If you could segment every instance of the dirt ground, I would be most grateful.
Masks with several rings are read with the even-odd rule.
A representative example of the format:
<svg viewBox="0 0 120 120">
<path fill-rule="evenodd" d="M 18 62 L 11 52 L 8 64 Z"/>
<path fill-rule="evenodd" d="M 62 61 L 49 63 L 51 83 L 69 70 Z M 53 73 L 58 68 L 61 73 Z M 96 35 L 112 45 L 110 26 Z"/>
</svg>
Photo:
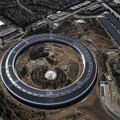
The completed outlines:
<svg viewBox="0 0 120 120">
<path fill-rule="evenodd" d="M 74 116 L 75 118 L 75 120 L 82 120 L 83 117 L 83 116 L 91 120 L 114 120 L 108 115 L 107 114 L 104 109 L 103 109 L 99 99 L 97 96 L 97 94 L 96 89 L 95 91 L 96 85 L 94 89 L 92 92 L 87 98 L 88 99 L 81 103 L 82 102 L 80 102 L 74 105 L 69 107 L 70 108 L 64 108 L 66 109 L 62 110 L 59 112 L 53 115 L 51 115 L 49 116 L 50 120 L 52 120 L 52 118 L 58 120 L 62 119 L 66 119 L 68 118 L 72 120 L 74 120 Z M 82 117 L 78 116 L 76 116 L 76 113 L 79 113 Z M 49 114 L 49 111 L 48 112 Z"/>
<path fill-rule="evenodd" d="M 0 90 L 4 97 L 1 97 L 0 95 L 0 100 L 2 100 L 2 105 L 0 105 L 0 108 L 2 108 L 4 112 L 4 115 L 7 116 L 9 115 L 9 120 L 29 120 L 39 120 L 43 119 L 48 120 L 84 120 L 86 119 L 91 120 L 113 120 L 105 111 L 102 106 L 100 102 L 99 96 L 98 93 L 97 82 L 96 85 L 90 94 L 83 100 L 82 101 L 75 104 L 71 106 L 64 108 L 53 110 L 46 110 L 33 108 L 25 105 L 19 102 L 11 96 L 5 88 L 2 82 L 0 80 L 0 85 L 2 85 L 0 88 Z M 9 114 L 10 112 L 12 114 Z M 9 110 L 9 113 L 8 112 Z"/>
<path fill-rule="evenodd" d="M 94 55 L 96 59 L 98 66 L 98 72 L 97 81 L 93 89 L 88 96 L 81 101 L 71 106 L 64 108 L 53 110 L 46 110 L 33 108 L 25 105 L 21 103 L 12 97 L 7 91 L 2 82 L 1 80 L 0 83 L 0 97 L 2 101 L 0 105 L 0 109 L 3 116 L 8 116 L 9 114 L 9 118 L 6 119 L 8 120 L 87 120 L 113 120 L 113 118 L 107 114 L 103 107 L 102 106 L 100 101 L 99 88 L 99 83 L 101 79 L 102 74 L 107 74 L 102 72 L 102 67 L 100 63 L 98 62 L 100 61 L 99 58 L 101 52 L 106 53 L 104 52 L 110 48 L 118 47 L 116 43 L 114 42 L 110 36 L 108 38 L 94 31 L 96 30 L 91 27 L 90 26 L 89 21 L 86 20 L 86 24 L 85 25 L 81 25 L 74 22 L 75 19 L 76 21 L 76 18 L 71 17 L 66 21 L 70 21 L 72 25 L 72 26 L 67 28 L 67 27 L 60 32 L 60 31 L 57 33 L 70 36 L 80 41 L 87 46 Z M 86 37 L 91 39 L 91 41 L 85 40 L 85 36 Z M 3 54 L 4 53 L 0 51 L 1 55 L 0 53 L 1 57 Z M 86 26 L 88 28 L 87 31 L 85 30 Z M 91 20 L 90 19 L 92 25 L 92 18 Z M 63 30 L 67 30 L 67 34 L 66 31 Z"/>
<path fill-rule="evenodd" d="M 25 83 L 30 85 L 31 86 L 36 87 L 42 89 L 44 88 L 40 85 L 42 84 L 35 84 L 33 78 L 35 78 L 31 76 L 32 71 L 34 71 L 36 67 L 37 68 L 41 66 L 47 66 L 48 70 L 53 70 L 54 72 L 56 67 L 57 67 L 61 69 L 67 77 L 67 79 L 71 80 L 71 84 L 72 83 L 79 78 L 82 73 L 83 69 L 83 65 L 82 58 L 77 51 L 76 51 L 72 48 L 68 46 L 61 44 L 57 43 L 53 43 L 52 42 L 48 43 L 44 43 L 35 45 L 25 50 L 18 58 L 15 66 L 16 70 L 17 74 L 18 73 L 17 71 L 21 71 L 24 66 L 27 68 L 27 75 L 21 80 L 25 82 Z M 49 63 L 45 58 L 34 60 L 30 60 L 29 55 L 32 50 L 36 50 L 40 48 L 40 47 L 44 47 L 44 49 L 46 48 L 49 50 L 43 50 L 49 53 L 49 56 L 53 56 L 54 54 L 54 59 L 58 60 L 57 61 L 57 66 L 56 64 L 54 65 L 49 64 Z M 64 82 L 63 84 L 64 88 L 66 86 Z M 67 67 L 68 70 L 65 70 L 63 69 Z M 48 89 L 51 89 L 52 87 L 51 88 L 49 87 Z M 37 74 L 36 72 L 36 74 L 35 77 Z M 43 76 L 42 79 L 44 76 L 43 74 Z M 27 79 L 30 78 L 29 80 Z M 38 81 L 39 83 L 39 80 Z"/>
</svg>

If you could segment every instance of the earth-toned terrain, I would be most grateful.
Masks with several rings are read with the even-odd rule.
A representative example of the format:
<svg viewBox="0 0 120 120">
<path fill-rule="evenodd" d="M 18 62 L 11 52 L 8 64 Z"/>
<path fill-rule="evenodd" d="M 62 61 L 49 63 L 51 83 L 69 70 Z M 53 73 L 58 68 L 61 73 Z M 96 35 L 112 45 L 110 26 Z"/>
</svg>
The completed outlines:
<svg viewBox="0 0 120 120">
<path fill-rule="evenodd" d="M 42 89 L 59 89 L 59 88 L 67 86 L 72 83 L 79 78 L 82 73 L 83 69 L 83 65 L 82 58 L 79 53 L 72 48 L 68 46 L 62 44 L 56 43 L 52 43 L 52 42 L 50 43 L 43 43 L 35 45 L 27 49 L 21 54 L 17 60 L 16 65 L 15 67 L 19 77 L 27 84 L 28 84 L 31 86 L 36 87 Z M 51 71 L 51 73 L 49 76 L 49 72 L 47 71 Z"/>
<path fill-rule="evenodd" d="M 68 107 L 63 108 L 55 110 L 46 110 L 33 108 L 25 105 L 21 103 L 12 97 L 8 92 L 1 81 L 0 82 L 0 102 L 3 104 L 0 104 L 0 114 L 7 120 L 62 120 L 86 120 L 84 119 L 93 120 L 113 120 L 113 118 L 106 113 L 101 104 L 100 99 L 99 87 L 99 83 L 102 79 L 102 76 L 105 75 L 106 77 L 107 73 L 109 60 L 109 57 L 106 53 L 107 49 L 118 48 L 118 46 L 114 40 L 110 37 L 106 30 L 104 30 L 102 26 L 100 24 L 95 18 L 91 19 L 84 19 L 85 23 L 86 24 L 79 24 L 74 21 L 81 18 L 77 17 L 79 18 L 74 17 L 70 17 L 64 21 L 62 21 L 58 24 L 61 25 L 55 30 L 51 30 L 52 33 L 54 33 L 66 35 L 70 36 L 80 41 L 88 47 L 89 49 L 94 55 L 96 59 L 98 67 L 98 75 L 95 86 L 91 92 L 86 98 L 79 102 L 75 104 Z M 37 62 L 36 63 L 32 62 L 33 60 L 29 60 L 29 63 L 28 60 L 30 52 L 28 48 L 28 52 L 27 50 L 22 54 L 21 55 L 23 59 L 23 64 L 19 65 L 18 67 L 21 72 L 24 66 L 28 67 L 28 62 L 30 65 L 32 71 L 34 68 L 34 64 L 38 65 L 37 64 Z M 64 71 L 63 69 L 65 64 L 62 65 L 62 62 L 61 65 L 58 64 L 52 66 L 57 66 L 59 65 L 60 69 L 65 73 L 66 73 L 67 77 L 71 78 L 69 71 L 70 68 L 68 66 L 68 71 Z M 78 57 L 76 53 L 75 55 L 77 56 L 76 58 L 71 56 L 69 56 L 69 59 L 65 58 L 66 63 L 68 64 L 68 63 L 72 65 L 72 62 L 69 62 L 70 58 L 78 64 Z M 0 57 L 1 59 L 4 53 L 13 43 L 11 43 L 7 46 L 4 46 L 4 49 L 0 49 L 0 53 L 1 57 Z M 51 64 L 47 62 L 46 58 L 42 58 L 47 64 L 51 66 Z M 37 51 L 41 46 L 39 45 L 33 50 Z M 60 54 L 60 56 L 65 54 L 70 55 L 64 50 L 64 53 Z M 66 46 L 61 46 L 64 48 L 62 49 L 66 49 Z M 51 48 L 55 48 L 55 45 L 54 47 L 53 44 Z M 72 52 L 76 52 L 72 50 L 71 54 L 72 56 Z M 81 67 L 79 67 L 79 71 L 81 69 L 82 71 Z M 37 85 L 38 88 L 42 87 Z M 33 82 L 33 79 L 29 81 Z M 22 81 L 26 82 L 24 79 Z M 40 62 L 41 63 L 45 64 L 43 63 L 45 62 Z M 60 50 L 58 46 L 58 50 Z M 24 56 L 26 56 L 26 60 L 25 58 Z M 34 82 L 34 86 L 36 86 L 35 84 Z M 46 89 L 50 89 L 49 87 Z M 29 48 L 31 49 L 34 47 Z M 36 60 L 38 59 L 34 60 L 35 61 L 38 61 Z M 80 59 L 81 61 L 81 56 Z M 19 57 L 18 60 L 20 59 Z M 39 63 L 40 60 L 38 62 Z"/>
</svg>

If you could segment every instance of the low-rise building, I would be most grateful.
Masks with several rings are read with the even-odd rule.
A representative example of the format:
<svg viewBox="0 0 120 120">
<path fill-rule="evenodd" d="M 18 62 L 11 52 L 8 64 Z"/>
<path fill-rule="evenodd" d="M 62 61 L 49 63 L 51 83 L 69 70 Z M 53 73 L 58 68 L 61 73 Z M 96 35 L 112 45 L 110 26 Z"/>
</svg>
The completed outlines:
<svg viewBox="0 0 120 120">
<path fill-rule="evenodd" d="M 86 22 L 83 20 L 79 20 L 81 19 L 77 20 L 76 19 L 76 23 L 83 24 Z"/>
<path fill-rule="evenodd" d="M 0 38 L 4 38 L 16 32 L 17 30 L 18 29 L 12 26 L 5 28 L 0 30 Z"/>
<path fill-rule="evenodd" d="M 100 4 L 96 4 L 92 6 L 87 9 L 91 12 L 92 12 L 96 10 L 101 8 L 102 5 Z"/>
<path fill-rule="evenodd" d="M 74 11 L 80 8 L 85 7 L 85 6 L 90 4 L 92 2 L 90 1 L 86 1 L 84 2 L 79 4 L 69 8 L 71 9 L 69 10 Z"/>
</svg>

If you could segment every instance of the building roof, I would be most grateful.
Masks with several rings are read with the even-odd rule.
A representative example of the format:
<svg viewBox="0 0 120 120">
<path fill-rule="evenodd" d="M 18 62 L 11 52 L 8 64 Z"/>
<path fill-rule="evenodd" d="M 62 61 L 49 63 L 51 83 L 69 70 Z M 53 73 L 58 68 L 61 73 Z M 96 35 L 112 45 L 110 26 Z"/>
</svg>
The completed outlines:
<svg viewBox="0 0 120 120">
<path fill-rule="evenodd" d="M 17 29 L 13 27 L 9 27 L 9 28 L 4 29 L 0 31 L 0 37 L 4 37 L 11 34 L 17 30 Z"/>
<path fill-rule="evenodd" d="M 101 4 L 96 4 L 88 8 L 88 10 L 93 11 L 97 10 L 97 9 L 101 8 Z"/>
<path fill-rule="evenodd" d="M 4 25 L 5 23 L 0 20 L 0 26 Z"/>
<path fill-rule="evenodd" d="M 79 20 L 81 19 L 75 21 L 80 24 L 82 24 L 86 22 L 83 20 Z"/>
</svg>

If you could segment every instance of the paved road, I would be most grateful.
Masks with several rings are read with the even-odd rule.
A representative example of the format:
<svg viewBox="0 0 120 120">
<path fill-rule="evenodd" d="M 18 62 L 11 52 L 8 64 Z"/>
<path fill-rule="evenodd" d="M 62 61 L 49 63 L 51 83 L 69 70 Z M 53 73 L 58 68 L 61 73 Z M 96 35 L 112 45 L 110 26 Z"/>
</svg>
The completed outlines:
<svg viewBox="0 0 120 120">
<path fill-rule="evenodd" d="M 92 3 L 88 5 L 87 6 L 74 11 L 70 13 L 68 12 L 69 13 L 64 16 L 57 19 L 53 21 L 48 20 L 47 22 L 50 24 L 57 22 L 58 22 L 67 18 L 73 15 L 74 15 L 79 12 L 86 9 L 90 6 L 91 6 L 96 3 L 99 3 L 97 2 L 93 3 Z M 46 20 L 46 19 L 45 18 L 45 20 Z"/>
<path fill-rule="evenodd" d="M 21 8 L 25 9 L 25 10 L 31 14 L 35 14 L 33 12 L 21 4 L 19 0 L 17 0 L 17 2 Z"/>
<path fill-rule="evenodd" d="M 119 120 L 120 118 L 120 107 L 117 105 L 111 102 L 111 97 L 110 93 L 109 84 L 104 84 L 104 89 L 105 93 L 104 100 L 103 99 L 101 100 L 104 108 L 105 108 L 105 109 L 114 119 Z"/>
<path fill-rule="evenodd" d="M 96 0 L 99 2 L 107 9 L 111 11 L 110 12 L 114 14 L 117 18 L 119 18 L 120 21 L 120 15 L 117 13 L 105 3 L 101 0 Z"/>
</svg>

